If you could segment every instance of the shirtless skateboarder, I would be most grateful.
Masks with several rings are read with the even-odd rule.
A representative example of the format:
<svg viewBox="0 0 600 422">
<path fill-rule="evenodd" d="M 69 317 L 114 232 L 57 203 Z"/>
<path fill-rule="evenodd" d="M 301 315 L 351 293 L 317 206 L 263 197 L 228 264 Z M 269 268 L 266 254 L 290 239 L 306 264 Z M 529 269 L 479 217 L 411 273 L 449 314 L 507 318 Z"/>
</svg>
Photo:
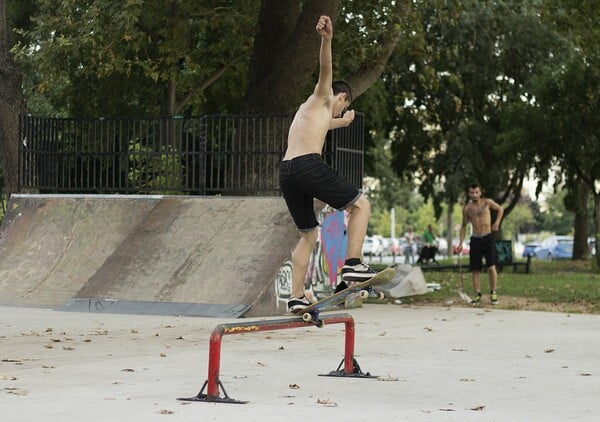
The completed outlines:
<svg viewBox="0 0 600 422">
<path fill-rule="evenodd" d="M 480 187 L 476 182 L 469 186 L 468 193 L 470 201 L 463 207 L 463 221 L 460 229 L 459 242 L 457 249 L 460 254 L 465 235 L 467 223 L 471 222 L 473 230 L 470 242 L 470 269 L 472 272 L 472 278 L 473 286 L 476 296 L 471 302 L 475 305 L 479 304 L 481 300 L 480 273 L 482 269 L 482 258 L 485 256 L 488 271 L 490 287 L 490 298 L 492 304 L 498 304 L 498 297 L 496 291 L 497 282 L 496 259 L 497 257 L 496 252 L 495 241 L 493 232 L 498 231 L 503 214 L 503 208 L 491 199 L 481 197 L 482 193 Z M 496 217 L 492 225 L 490 210 L 496 211 Z"/>
<path fill-rule="evenodd" d="M 313 200 L 316 198 L 339 210 L 347 210 L 350 214 L 347 230 L 348 239 L 347 256 L 342 271 L 342 281 L 336 288 L 336 292 L 346 287 L 345 282 L 356 281 L 363 281 L 372 277 L 376 273 L 361 261 L 362 248 L 370 215 L 370 204 L 367 198 L 345 178 L 341 176 L 323 162 L 321 155 L 327 131 L 333 129 L 350 125 L 354 119 L 356 113 L 348 108 L 352 101 L 352 94 L 349 85 L 342 81 L 333 81 L 331 42 L 333 35 L 333 25 L 329 16 L 321 16 L 316 25 L 316 31 L 321 37 L 319 78 L 313 92 L 297 111 L 291 124 L 288 136 L 288 146 L 280 167 L 279 180 L 282 193 L 292 217 L 300 233 L 300 239 L 292 254 L 293 271 L 292 276 L 292 292 L 287 304 L 289 312 L 299 312 L 312 303 L 304 296 L 304 282 L 311 254 L 316 244 L 318 232 Z"/>
</svg>

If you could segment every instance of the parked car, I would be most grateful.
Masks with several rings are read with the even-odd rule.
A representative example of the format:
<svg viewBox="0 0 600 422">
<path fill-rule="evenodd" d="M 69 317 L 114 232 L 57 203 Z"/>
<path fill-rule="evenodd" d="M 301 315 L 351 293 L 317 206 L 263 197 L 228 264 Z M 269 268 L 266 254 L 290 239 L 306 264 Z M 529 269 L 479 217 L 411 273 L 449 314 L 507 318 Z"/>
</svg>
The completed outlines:
<svg viewBox="0 0 600 422">
<path fill-rule="evenodd" d="M 535 250 L 540 246 L 540 242 L 533 242 L 525 244 L 522 255 L 523 258 L 532 257 L 536 256 L 535 255 Z"/>
<path fill-rule="evenodd" d="M 595 238 L 591 237 L 589 238 L 588 239 L 588 246 L 590 251 L 590 255 L 593 256 L 597 255 L 596 254 L 596 243 Z"/>
<path fill-rule="evenodd" d="M 551 236 L 541 242 L 534 252 L 536 258 L 544 260 L 565 259 L 571 259 L 573 252 L 573 237 L 569 236 Z"/>
<path fill-rule="evenodd" d="M 470 239 L 465 239 L 463 242 L 462 247 L 462 251 L 458 250 L 458 240 L 454 241 L 452 249 L 453 255 L 459 255 L 459 251 L 461 255 L 469 255 L 470 251 Z"/>
<path fill-rule="evenodd" d="M 383 256 L 383 245 L 380 238 L 375 237 L 367 236 L 364 241 L 362 248 L 362 252 L 363 256 Z"/>
<path fill-rule="evenodd" d="M 388 248 L 387 253 L 389 255 L 397 256 L 402 254 L 401 250 L 400 249 L 400 242 L 398 238 L 389 238 Z"/>
<path fill-rule="evenodd" d="M 443 238 L 437 237 L 436 240 L 437 244 L 438 252 L 440 255 L 446 255 L 448 251 L 448 244 L 447 240 Z"/>
</svg>

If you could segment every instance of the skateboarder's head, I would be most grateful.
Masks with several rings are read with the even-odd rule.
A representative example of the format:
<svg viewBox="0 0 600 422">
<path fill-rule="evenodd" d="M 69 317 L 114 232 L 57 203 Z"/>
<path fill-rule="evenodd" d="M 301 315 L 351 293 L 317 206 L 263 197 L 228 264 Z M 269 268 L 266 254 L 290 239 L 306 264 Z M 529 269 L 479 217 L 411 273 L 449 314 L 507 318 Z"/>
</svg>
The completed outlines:
<svg viewBox="0 0 600 422">
<path fill-rule="evenodd" d="M 350 87 L 345 81 L 341 80 L 337 80 L 332 82 L 332 88 L 334 96 L 337 98 L 337 102 L 334 108 L 334 116 L 338 117 L 342 117 L 343 115 L 348 109 L 352 101 L 352 92 Z"/>
</svg>

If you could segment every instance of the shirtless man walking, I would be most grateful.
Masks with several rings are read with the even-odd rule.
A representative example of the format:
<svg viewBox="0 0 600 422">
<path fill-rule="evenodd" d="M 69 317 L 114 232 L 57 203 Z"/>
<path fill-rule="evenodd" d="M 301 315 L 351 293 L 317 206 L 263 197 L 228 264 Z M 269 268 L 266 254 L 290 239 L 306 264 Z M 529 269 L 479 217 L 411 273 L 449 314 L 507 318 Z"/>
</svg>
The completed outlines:
<svg viewBox="0 0 600 422">
<path fill-rule="evenodd" d="M 470 201 L 463 207 L 463 219 L 460 231 L 459 242 L 457 250 L 462 252 L 462 245 L 465 235 L 467 223 L 472 223 L 473 232 L 470 242 L 470 269 L 472 272 L 472 277 L 473 287 L 477 295 L 472 301 L 473 304 L 479 304 L 481 300 L 480 273 L 482 269 L 482 258 L 485 256 L 488 271 L 490 287 L 490 298 L 492 304 L 498 304 L 498 299 L 496 291 L 497 281 L 495 240 L 492 232 L 498 231 L 503 214 L 503 208 L 491 199 L 481 197 L 481 190 L 478 184 L 474 183 L 469 186 L 468 193 Z M 497 211 L 495 221 L 491 224 L 491 210 Z"/>
<path fill-rule="evenodd" d="M 329 16 L 321 16 L 316 25 L 316 30 L 321 37 L 319 78 L 312 94 L 298 109 L 290 126 L 287 150 L 280 166 L 279 181 L 282 193 L 292 217 L 300 233 L 300 239 L 292 254 L 293 271 L 292 276 L 292 292 L 287 304 L 289 312 L 298 312 L 311 304 L 304 294 L 304 282 L 311 254 L 316 244 L 318 223 L 314 211 L 314 197 L 339 210 L 347 210 L 350 214 L 347 230 L 348 240 L 346 263 L 342 268 L 342 282 L 336 288 L 336 292 L 346 287 L 345 282 L 366 280 L 377 273 L 361 262 L 362 248 L 370 215 L 370 204 L 367 198 L 345 178 L 341 176 L 323 162 L 321 155 L 327 131 L 333 129 L 350 125 L 355 117 L 354 110 L 347 110 L 352 100 L 351 90 L 347 83 L 333 80 L 331 43 L 333 35 L 333 25 Z"/>
</svg>

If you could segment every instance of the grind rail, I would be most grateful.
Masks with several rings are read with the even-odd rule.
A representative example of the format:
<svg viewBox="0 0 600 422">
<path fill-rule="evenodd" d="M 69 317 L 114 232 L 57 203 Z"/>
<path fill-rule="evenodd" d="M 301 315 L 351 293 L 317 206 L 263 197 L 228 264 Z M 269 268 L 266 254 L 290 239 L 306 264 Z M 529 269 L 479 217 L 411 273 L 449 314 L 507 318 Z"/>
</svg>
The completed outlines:
<svg viewBox="0 0 600 422">
<path fill-rule="evenodd" d="M 221 324 L 215 327 L 210 335 L 209 346 L 208 377 L 198 394 L 194 397 L 176 399 L 182 401 L 230 403 L 244 404 L 248 402 L 236 400 L 228 396 L 219 378 L 220 372 L 220 361 L 222 337 L 227 335 L 305 327 L 309 325 L 300 318 L 290 318 L 286 319 L 278 319 L 225 324 Z M 363 373 L 354 357 L 355 327 L 354 321 L 351 315 L 346 313 L 323 316 L 319 319 L 325 325 L 345 323 L 345 347 L 344 358 L 337 369 L 327 374 L 319 374 L 323 376 L 365 378 L 377 378 L 369 373 Z M 219 388 L 223 391 L 223 396 L 220 396 Z"/>
</svg>

